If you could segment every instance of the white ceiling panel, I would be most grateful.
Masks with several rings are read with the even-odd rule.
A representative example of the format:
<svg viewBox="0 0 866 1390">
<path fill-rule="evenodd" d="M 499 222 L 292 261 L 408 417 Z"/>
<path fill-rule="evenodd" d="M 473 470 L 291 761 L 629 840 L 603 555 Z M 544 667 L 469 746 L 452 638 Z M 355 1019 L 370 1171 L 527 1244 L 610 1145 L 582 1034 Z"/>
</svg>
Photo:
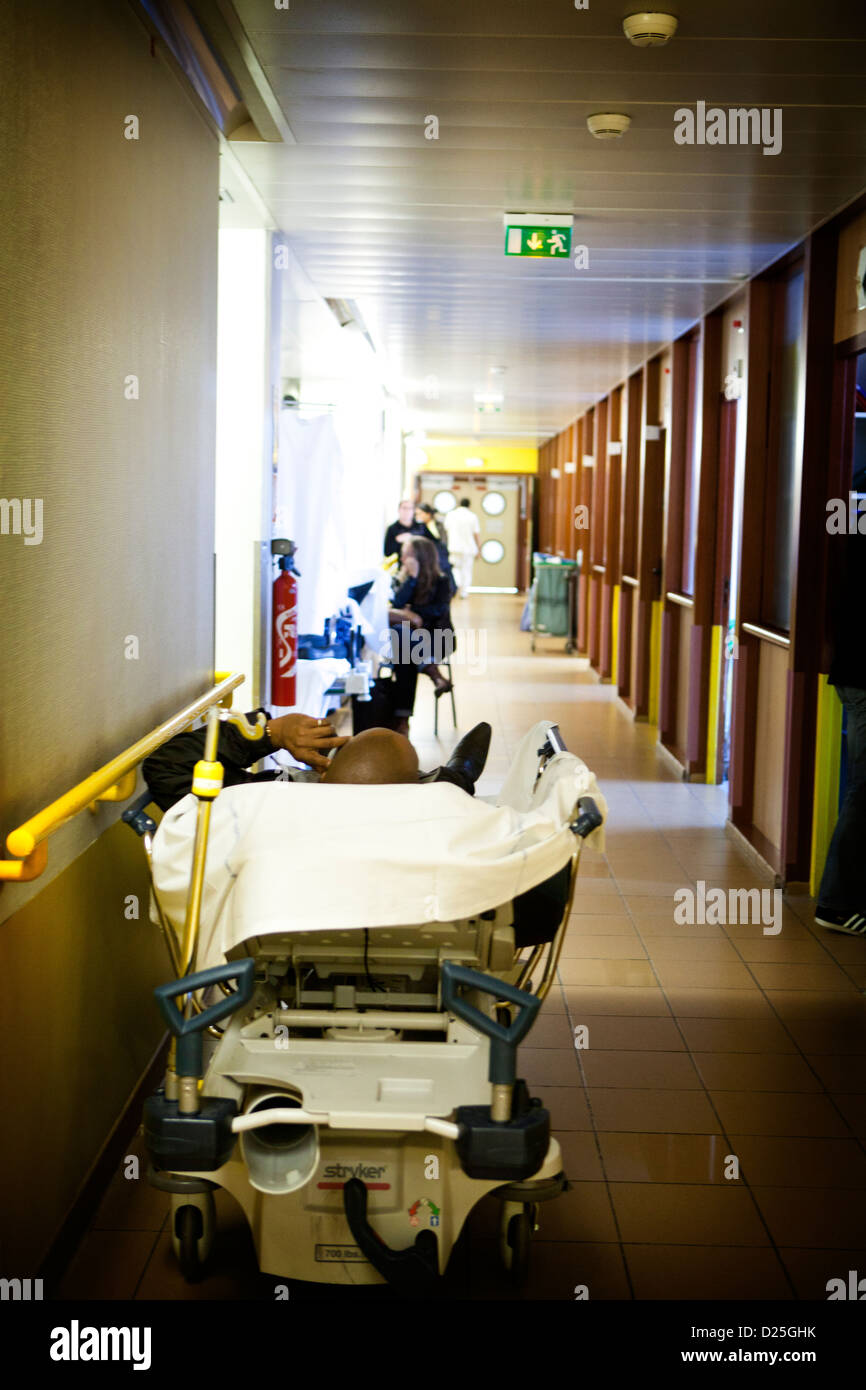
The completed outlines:
<svg viewBox="0 0 866 1390">
<path fill-rule="evenodd" d="M 570 0 L 406 0 L 296 1 L 279 12 L 270 0 L 235 0 L 240 20 L 298 144 L 236 143 L 235 152 L 321 295 L 357 301 L 396 386 L 429 434 L 486 433 L 542 438 L 561 428 L 655 351 L 866 188 L 866 45 L 862 0 L 759 0 L 661 5 L 681 19 L 678 34 L 665 49 L 637 50 L 622 36 L 621 19 L 638 5 L 596 3 L 577 11 Z M 675 110 L 697 104 L 781 108 L 783 149 L 776 156 L 743 146 L 678 146 L 673 139 Z M 504 211 L 568 212 L 575 217 L 574 242 L 589 247 L 589 269 L 577 271 L 570 262 L 508 260 L 504 255 Z M 622 141 L 597 142 L 586 129 L 586 116 L 600 110 L 623 111 L 633 123 Z M 490 388 L 494 365 L 505 397 L 500 415 L 478 415 L 473 393 Z M 439 119 L 439 140 L 424 139 L 425 118 Z"/>
</svg>

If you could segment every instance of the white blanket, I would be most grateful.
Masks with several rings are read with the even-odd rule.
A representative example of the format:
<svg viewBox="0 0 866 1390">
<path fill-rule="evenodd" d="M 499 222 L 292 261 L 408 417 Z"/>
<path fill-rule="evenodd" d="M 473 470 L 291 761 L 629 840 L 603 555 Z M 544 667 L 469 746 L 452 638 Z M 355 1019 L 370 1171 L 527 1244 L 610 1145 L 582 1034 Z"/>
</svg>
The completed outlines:
<svg viewBox="0 0 866 1390">
<path fill-rule="evenodd" d="M 607 809 L 592 773 L 570 752 L 554 758 L 533 792 L 537 755 L 550 723 L 543 723 L 526 736 L 506 785 L 513 804 L 490 805 L 447 783 L 389 786 L 359 786 L 286 783 L 254 784 L 225 789 L 213 806 L 196 969 L 222 962 L 227 951 L 255 934 L 412 925 L 462 919 L 503 903 L 547 879 L 567 863 L 575 847 L 569 826 L 578 797 L 591 794 L 604 815 Z M 165 912 L 178 927 L 183 923 L 190 874 L 197 802 L 191 794 L 165 814 L 153 844 L 154 881 Z M 589 839 L 603 849 L 600 830 Z"/>
</svg>

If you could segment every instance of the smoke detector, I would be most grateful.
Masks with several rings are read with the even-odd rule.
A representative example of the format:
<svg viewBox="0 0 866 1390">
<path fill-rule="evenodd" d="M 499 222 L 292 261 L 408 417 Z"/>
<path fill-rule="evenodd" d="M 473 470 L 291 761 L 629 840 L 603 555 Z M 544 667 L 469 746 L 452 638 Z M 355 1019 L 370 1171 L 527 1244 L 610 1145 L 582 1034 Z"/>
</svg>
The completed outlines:
<svg viewBox="0 0 866 1390">
<path fill-rule="evenodd" d="M 588 129 L 595 138 L 602 139 L 620 138 L 629 127 L 631 123 L 631 118 L 625 114 L 607 113 L 593 114 L 587 118 Z"/>
<path fill-rule="evenodd" d="M 678 19 L 670 14 L 655 12 L 640 12 L 627 16 L 623 21 L 623 29 L 626 36 L 633 45 L 640 47 L 663 46 L 674 36 L 678 26 Z"/>
</svg>

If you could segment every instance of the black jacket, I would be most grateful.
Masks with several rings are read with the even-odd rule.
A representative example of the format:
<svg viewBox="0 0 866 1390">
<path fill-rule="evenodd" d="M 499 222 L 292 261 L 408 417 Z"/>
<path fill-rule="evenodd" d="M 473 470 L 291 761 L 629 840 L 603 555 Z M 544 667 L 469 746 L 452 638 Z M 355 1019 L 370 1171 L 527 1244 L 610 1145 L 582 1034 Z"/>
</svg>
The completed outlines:
<svg viewBox="0 0 866 1390">
<path fill-rule="evenodd" d="M 191 790 L 194 766 L 204 755 L 206 728 L 178 734 L 144 761 L 141 769 L 154 803 L 165 812 Z M 219 728 L 217 757 L 224 767 L 224 787 L 254 782 L 275 781 L 279 774 L 275 771 L 266 771 L 255 774 L 246 771 L 250 766 L 276 751 L 266 733 L 255 741 L 247 740 L 236 726 L 221 721 Z M 256 710 L 245 716 L 254 725 L 260 711 L 270 718 L 269 712 Z"/>
<path fill-rule="evenodd" d="M 408 526 L 404 526 L 398 519 L 388 527 L 385 534 L 384 547 L 384 557 L 401 553 L 401 544 L 396 538 L 401 535 L 406 534 L 421 536 L 436 543 L 432 534 L 425 524 L 414 521 Z"/>
<path fill-rule="evenodd" d="M 833 594 L 832 615 L 833 656 L 828 677 L 829 684 L 866 690 L 866 534 L 857 533 L 847 536 L 845 564 L 838 590 Z"/>
</svg>

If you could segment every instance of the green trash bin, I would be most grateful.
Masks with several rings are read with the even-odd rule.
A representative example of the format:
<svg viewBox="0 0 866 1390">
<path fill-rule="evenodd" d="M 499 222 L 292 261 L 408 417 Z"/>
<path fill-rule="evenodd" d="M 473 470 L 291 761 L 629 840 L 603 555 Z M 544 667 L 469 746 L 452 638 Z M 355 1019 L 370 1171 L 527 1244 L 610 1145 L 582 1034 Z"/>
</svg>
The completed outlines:
<svg viewBox="0 0 866 1390">
<path fill-rule="evenodd" d="M 576 562 L 537 554 L 533 558 L 533 579 L 534 599 L 532 607 L 532 632 L 552 636 L 571 637 L 571 618 L 568 593 L 569 579 L 577 567 Z"/>
</svg>

